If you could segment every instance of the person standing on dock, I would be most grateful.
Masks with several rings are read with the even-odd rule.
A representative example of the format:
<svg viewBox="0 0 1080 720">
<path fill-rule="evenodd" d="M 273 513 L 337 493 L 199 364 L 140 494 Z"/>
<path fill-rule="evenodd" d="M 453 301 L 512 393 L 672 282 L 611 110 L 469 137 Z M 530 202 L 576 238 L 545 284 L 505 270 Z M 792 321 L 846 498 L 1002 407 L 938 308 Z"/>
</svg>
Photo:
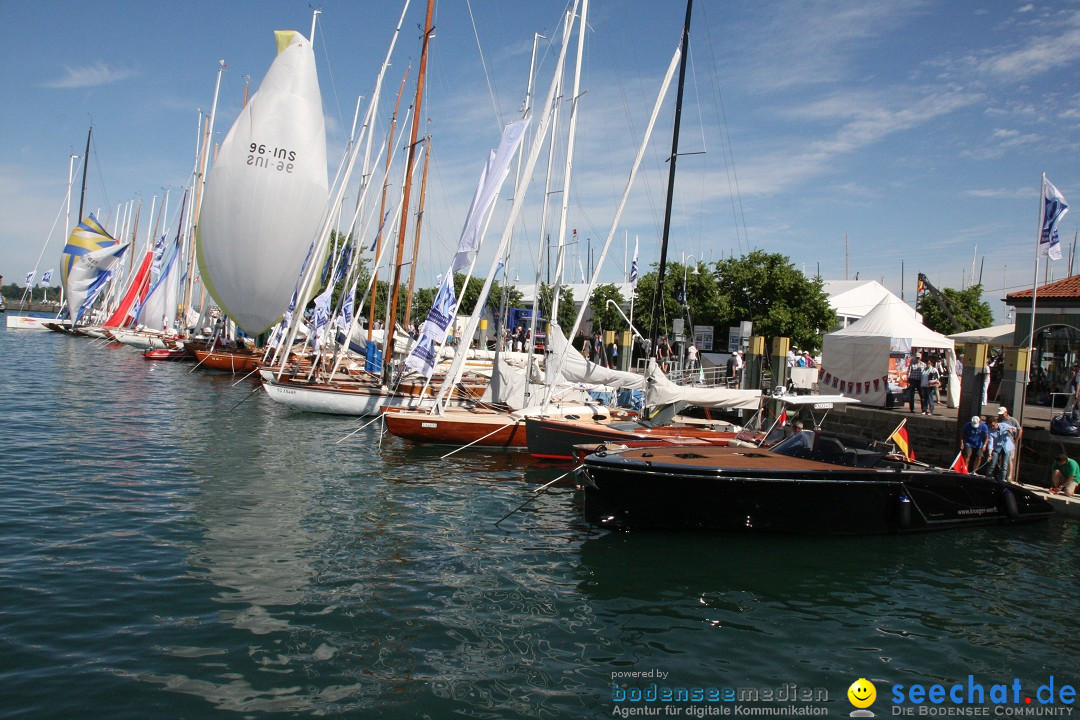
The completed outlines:
<svg viewBox="0 0 1080 720">
<path fill-rule="evenodd" d="M 919 395 L 921 411 L 925 412 L 925 398 L 920 391 L 922 377 L 925 367 L 922 362 L 920 354 L 914 354 L 911 359 L 907 375 L 909 411 L 913 413 L 915 405 L 915 397 Z"/>
<path fill-rule="evenodd" d="M 961 453 L 966 464 L 972 473 L 979 473 L 988 439 L 988 430 L 986 424 L 982 422 L 980 416 L 976 415 L 963 426 L 961 434 Z"/>
<path fill-rule="evenodd" d="M 1000 406 L 997 411 L 997 417 L 999 425 L 1008 428 L 1014 448 L 1019 446 L 1022 430 L 1020 423 L 1013 417 L 1009 413 L 1006 407 Z M 1013 470 L 1013 466 L 1016 460 L 1016 454 L 1008 456 L 1008 463 L 1005 468 L 1004 479 L 1007 482 L 1011 482 L 1015 474 Z"/>
</svg>

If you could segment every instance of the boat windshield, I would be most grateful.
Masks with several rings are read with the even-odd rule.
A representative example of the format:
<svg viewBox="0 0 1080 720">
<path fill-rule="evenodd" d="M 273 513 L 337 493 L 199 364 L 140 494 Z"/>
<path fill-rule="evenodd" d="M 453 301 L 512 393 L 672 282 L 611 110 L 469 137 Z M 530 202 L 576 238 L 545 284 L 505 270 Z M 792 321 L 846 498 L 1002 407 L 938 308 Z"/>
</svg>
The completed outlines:
<svg viewBox="0 0 1080 720">
<path fill-rule="evenodd" d="M 873 467 L 886 455 L 885 451 L 871 446 L 870 441 L 811 430 L 801 430 L 771 448 L 770 452 L 782 455 L 853 467 Z"/>
</svg>

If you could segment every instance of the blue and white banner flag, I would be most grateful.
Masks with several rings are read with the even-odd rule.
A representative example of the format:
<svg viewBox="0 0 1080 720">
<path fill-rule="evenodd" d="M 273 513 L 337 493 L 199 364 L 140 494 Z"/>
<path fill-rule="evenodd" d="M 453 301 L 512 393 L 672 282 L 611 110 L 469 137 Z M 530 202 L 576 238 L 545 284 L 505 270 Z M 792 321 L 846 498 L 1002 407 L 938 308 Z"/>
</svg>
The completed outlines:
<svg viewBox="0 0 1080 720">
<path fill-rule="evenodd" d="M 30 271 L 32 272 L 27 273 L 25 283 L 26 287 L 30 287 L 33 281 L 35 275 L 35 271 Z"/>
<path fill-rule="evenodd" d="M 51 282 L 54 269 L 49 269 L 51 270 L 46 271 L 42 277 L 40 283 L 41 286 L 47 286 Z"/>
<path fill-rule="evenodd" d="M 1043 201 L 1042 226 L 1039 241 L 1039 257 L 1048 257 L 1052 260 L 1061 260 L 1062 252 L 1057 227 L 1060 220 L 1067 212 L 1069 207 L 1063 196 L 1044 174 L 1043 179 Z"/>
<path fill-rule="evenodd" d="M 453 273 L 471 264 L 480 246 L 483 223 L 509 171 L 510 164 L 529 124 L 527 118 L 510 124 L 505 127 L 498 149 L 490 152 L 473 197 L 451 266 L 443 278 L 432 306 L 422 326 L 416 343 L 405 361 L 406 366 L 427 378 L 433 375 L 437 349 L 446 339 L 456 311 L 457 301 Z M 487 300 L 482 297 L 476 300 L 482 304 Z"/>
<path fill-rule="evenodd" d="M 448 272 L 443 279 L 428 315 L 420 330 L 420 336 L 406 360 L 405 365 L 428 379 L 433 375 L 436 359 L 436 349 L 446 338 L 454 318 L 454 314 L 457 303 L 453 274 Z"/>
<path fill-rule="evenodd" d="M 508 173 L 513 157 L 522 141 L 531 119 L 527 118 L 505 126 L 499 147 L 490 153 L 473 198 L 459 241 L 459 245 L 452 264 L 452 272 L 460 270 L 470 264 L 480 246 L 482 225 Z"/>
<path fill-rule="evenodd" d="M 327 288 L 325 291 L 314 299 L 313 318 L 311 331 L 312 345 L 316 353 L 321 345 L 321 333 L 323 329 L 328 323 L 330 319 L 330 307 L 332 288 Z"/>
<path fill-rule="evenodd" d="M 635 290 L 638 280 L 638 238 L 635 238 L 635 248 L 630 270 L 629 279 L 631 285 Z"/>
</svg>

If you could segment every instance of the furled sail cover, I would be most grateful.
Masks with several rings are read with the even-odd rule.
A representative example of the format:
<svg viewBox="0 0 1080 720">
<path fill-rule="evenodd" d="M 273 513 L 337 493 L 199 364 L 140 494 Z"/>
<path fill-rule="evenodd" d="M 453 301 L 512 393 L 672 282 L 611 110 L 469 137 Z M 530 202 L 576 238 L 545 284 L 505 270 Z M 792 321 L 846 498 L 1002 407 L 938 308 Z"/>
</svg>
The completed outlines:
<svg viewBox="0 0 1080 720">
<path fill-rule="evenodd" d="M 197 228 L 197 258 L 204 285 L 221 308 L 250 336 L 269 330 L 281 317 L 287 308 L 308 249 L 316 236 L 328 197 L 325 127 L 315 61 L 310 42 L 297 32 L 278 33 L 279 52 L 258 89 L 227 134 L 208 179 Z"/>
<path fill-rule="evenodd" d="M 762 398 L 761 390 L 730 389 L 719 387 L 702 387 L 682 386 L 674 383 L 657 367 L 655 362 L 650 361 L 646 374 L 648 378 L 648 387 L 646 391 L 646 404 L 653 407 L 683 401 L 695 406 L 719 409 L 723 408 L 730 409 L 757 410 L 760 405 Z"/>
<path fill-rule="evenodd" d="M 570 344 L 557 324 L 551 323 L 547 334 L 548 342 L 552 350 L 552 357 L 561 357 L 558 367 L 562 376 L 573 382 L 586 383 L 626 389 L 646 389 L 646 380 L 643 375 L 604 367 L 585 359 L 583 355 Z"/>
<path fill-rule="evenodd" d="M 103 228 L 94 215 L 90 214 L 72 232 L 62 253 L 61 274 L 70 313 L 74 323 L 78 322 L 111 276 L 111 270 L 127 248 L 127 244 L 122 245 Z"/>
</svg>

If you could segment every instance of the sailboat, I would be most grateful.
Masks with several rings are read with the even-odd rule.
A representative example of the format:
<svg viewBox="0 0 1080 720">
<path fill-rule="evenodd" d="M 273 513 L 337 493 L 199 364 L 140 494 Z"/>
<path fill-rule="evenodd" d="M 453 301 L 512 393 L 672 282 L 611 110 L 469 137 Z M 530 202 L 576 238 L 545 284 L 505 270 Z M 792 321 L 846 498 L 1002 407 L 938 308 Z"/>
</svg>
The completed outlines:
<svg viewBox="0 0 1080 720">
<path fill-rule="evenodd" d="M 392 362 L 369 372 L 360 371 L 355 377 L 338 371 L 347 357 L 347 349 L 359 314 L 352 314 L 351 301 L 357 287 L 346 282 L 347 291 L 343 295 L 342 315 L 348 316 L 343 324 L 350 327 L 344 334 L 343 347 L 333 352 L 321 352 L 324 332 L 329 326 L 330 289 L 315 298 L 316 314 L 310 336 L 313 351 L 287 370 L 285 361 L 273 372 L 263 370 L 264 388 L 272 399 L 295 410 L 361 416 L 376 415 L 384 405 L 409 403 L 417 396 L 398 387 L 388 388 L 379 372 L 392 366 Z M 398 217 L 391 220 L 387 234 L 392 236 L 395 225 L 400 231 L 389 314 L 382 353 L 391 361 L 396 353 L 409 350 L 409 339 L 397 327 L 398 292 L 404 248 L 404 229 L 409 210 L 409 195 L 416 156 L 424 81 L 429 42 L 433 32 L 433 0 L 428 1 L 413 114 L 412 132 L 407 147 L 408 151 Z M 323 266 L 321 260 L 307 263 L 305 276 L 295 290 L 298 295 L 289 305 L 289 317 L 314 287 L 315 273 Z M 290 328 L 284 344 L 291 351 L 296 329 Z M 374 267 L 379 267 L 385 247 L 380 245 Z M 369 120 L 378 98 L 378 89 L 369 109 Z M 361 193 L 361 200 L 370 186 L 369 182 Z M 357 204 L 358 215 L 363 202 Z M 376 87 L 381 86 L 381 73 Z M 389 54 L 383 72 L 389 63 Z"/>
<path fill-rule="evenodd" d="M 69 158 L 69 168 L 65 196 L 53 225 L 42 247 L 31 276 L 36 277 L 38 267 L 52 238 L 53 232 L 66 206 L 66 218 L 64 228 L 61 232 L 66 232 L 70 216 L 70 196 L 75 162 L 79 157 L 73 154 Z M 7 329 L 32 330 L 50 330 L 44 325 L 52 319 L 24 314 L 8 313 L 5 319 Z M 31 283 L 29 283 L 20 305 L 23 305 L 31 291 Z M 0 297 L 0 305 L 4 298 Z"/>
<path fill-rule="evenodd" d="M 113 275 L 113 269 L 129 246 L 112 237 L 92 213 L 72 231 L 62 254 L 61 276 L 67 299 L 69 323 L 51 323 L 69 331 L 74 331 Z"/>
<path fill-rule="evenodd" d="M 203 285 L 223 312 L 249 336 L 256 337 L 273 327 L 282 317 L 314 235 L 320 228 L 328 198 L 325 124 L 314 55 L 310 42 L 297 31 L 276 31 L 278 51 L 260 86 L 229 130 L 210 173 L 197 222 L 196 255 Z"/>
</svg>

